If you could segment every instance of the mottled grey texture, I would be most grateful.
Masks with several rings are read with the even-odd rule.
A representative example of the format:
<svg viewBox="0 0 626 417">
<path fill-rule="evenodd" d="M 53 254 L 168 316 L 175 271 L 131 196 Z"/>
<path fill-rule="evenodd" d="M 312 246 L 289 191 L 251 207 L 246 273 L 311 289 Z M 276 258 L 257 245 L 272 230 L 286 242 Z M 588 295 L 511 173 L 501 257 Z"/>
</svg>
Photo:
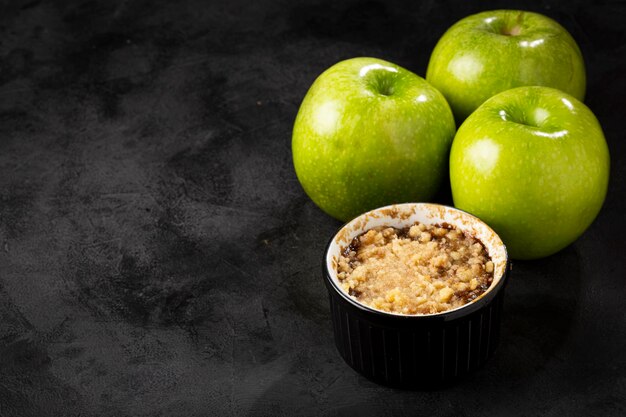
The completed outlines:
<svg viewBox="0 0 626 417">
<path fill-rule="evenodd" d="M 622 242 L 626 232 L 626 187 L 623 98 L 626 94 L 626 8 L 623 2 L 545 1 L 528 5 L 519 1 L 491 3 L 458 1 L 311 3 L 280 2 L 50 1 L 2 1 L 0 23 L 0 416 L 103 416 L 308 415 L 551 416 L 625 415 L 626 411 L 626 268 Z M 400 392 L 364 380 L 344 364 L 333 346 L 326 291 L 319 272 L 324 245 L 340 224 L 317 209 L 302 191 L 293 172 L 290 150 L 291 127 L 300 101 L 317 74 L 340 59 L 368 54 L 395 62 L 423 75 L 431 49 L 446 27 L 470 12 L 496 7 L 529 8 L 556 18 L 573 33 L 585 54 L 589 77 L 587 102 L 604 127 L 612 155 L 612 178 L 606 205 L 590 230 L 570 248 L 543 261 L 515 263 L 506 301 L 501 348 L 485 369 L 454 388 L 432 392 Z M 438 201 L 448 201 L 444 190 Z"/>
</svg>

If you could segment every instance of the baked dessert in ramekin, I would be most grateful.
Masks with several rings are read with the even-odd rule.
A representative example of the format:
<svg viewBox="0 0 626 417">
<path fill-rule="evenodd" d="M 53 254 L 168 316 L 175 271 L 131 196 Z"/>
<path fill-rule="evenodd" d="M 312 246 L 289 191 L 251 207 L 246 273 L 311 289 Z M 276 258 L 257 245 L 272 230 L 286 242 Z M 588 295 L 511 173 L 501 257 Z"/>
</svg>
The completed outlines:
<svg viewBox="0 0 626 417">
<path fill-rule="evenodd" d="M 499 336 L 503 297 L 509 268 L 506 248 L 496 233 L 478 218 L 455 208 L 431 203 L 406 203 L 379 208 L 361 215 L 342 227 L 328 244 L 323 263 L 324 278 L 328 289 L 336 345 L 341 355 L 349 365 L 363 375 L 382 384 L 399 387 L 430 388 L 448 384 L 474 371 L 483 365 L 495 350 Z"/>
</svg>

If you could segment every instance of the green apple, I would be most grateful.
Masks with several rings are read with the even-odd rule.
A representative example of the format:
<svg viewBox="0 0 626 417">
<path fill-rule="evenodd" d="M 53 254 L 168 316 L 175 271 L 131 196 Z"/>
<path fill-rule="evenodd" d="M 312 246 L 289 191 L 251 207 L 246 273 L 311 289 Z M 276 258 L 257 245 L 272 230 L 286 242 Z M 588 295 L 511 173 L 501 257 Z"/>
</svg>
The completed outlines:
<svg viewBox="0 0 626 417">
<path fill-rule="evenodd" d="M 374 58 L 355 58 L 337 63 L 318 77 L 304 98 L 295 121 L 292 140 L 293 160 L 297 176 L 306 193 L 320 208 L 333 217 L 345 221 L 373 208 L 394 203 L 430 200 L 447 173 L 449 151 L 455 131 L 453 115 L 443 95 L 419 76 L 395 64 Z"/>
<path fill-rule="evenodd" d="M 465 120 L 455 136 L 450 155 L 450 176 L 454 205 L 483 219 L 501 236 L 513 258 L 520 259 L 540 258 L 555 253 L 574 241 L 587 229 L 599 212 L 606 195 L 609 177 L 609 151 L 601 128 L 595 116 L 585 105 L 573 97 L 556 89 L 535 86 L 511 89 L 490 98 Z"/>
<path fill-rule="evenodd" d="M 431 56 L 427 71 L 426 79 L 443 93 L 452 108 L 457 121 L 461 122 L 488 98 L 498 93 L 515 87 L 536 85 L 557 88 L 582 101 L 585 93 L 586 80 L 584 62 L 579 48 L 569 33 L 561 26 L 550 18 L 536 13 L 514 10 L 499 10 L 484 12 L 466 17 L 455 24 L 441 37 Z"/>
</svg>

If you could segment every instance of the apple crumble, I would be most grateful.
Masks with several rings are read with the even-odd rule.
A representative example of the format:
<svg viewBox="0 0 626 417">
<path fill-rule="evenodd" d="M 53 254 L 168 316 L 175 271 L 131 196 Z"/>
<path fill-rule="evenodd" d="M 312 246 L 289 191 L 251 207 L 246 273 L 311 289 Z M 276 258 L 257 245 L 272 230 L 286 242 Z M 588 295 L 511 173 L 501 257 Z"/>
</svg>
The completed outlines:
<svg viewBox="0 0 626 417">
<path fill-rule="evenodd" d="M 417 223 L 404 229 L 389 227 L 376 227 L 354 238 L 349 246 L 343 249 L 337 267 L 338 277 L 343 289 L 361 303 L 382 311 L 404 314 L 431 314 L 456 308 L 476 299 L 490 287 L 493 279 L 494 264 L 482 242 L 448 224 L 432 225 Z"/>
</svg>

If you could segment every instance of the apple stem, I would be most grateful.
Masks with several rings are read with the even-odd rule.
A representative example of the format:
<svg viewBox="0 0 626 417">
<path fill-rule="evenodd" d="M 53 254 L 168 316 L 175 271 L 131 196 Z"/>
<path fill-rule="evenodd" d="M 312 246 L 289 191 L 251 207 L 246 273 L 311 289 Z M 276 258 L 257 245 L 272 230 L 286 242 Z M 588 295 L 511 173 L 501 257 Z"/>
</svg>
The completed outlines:
<svg viewBox="0 0 626 417">
<path fill-rule="evenodd" d="M 515 19 L 516 21 L 514 25 L 510 27 L 505 26 L 503 30 L 502 31 L 503 34 L 509 36 L 517 36 L 521 34 L 523 17 L 524 13 L 520 12 Z"/>
</svg>

